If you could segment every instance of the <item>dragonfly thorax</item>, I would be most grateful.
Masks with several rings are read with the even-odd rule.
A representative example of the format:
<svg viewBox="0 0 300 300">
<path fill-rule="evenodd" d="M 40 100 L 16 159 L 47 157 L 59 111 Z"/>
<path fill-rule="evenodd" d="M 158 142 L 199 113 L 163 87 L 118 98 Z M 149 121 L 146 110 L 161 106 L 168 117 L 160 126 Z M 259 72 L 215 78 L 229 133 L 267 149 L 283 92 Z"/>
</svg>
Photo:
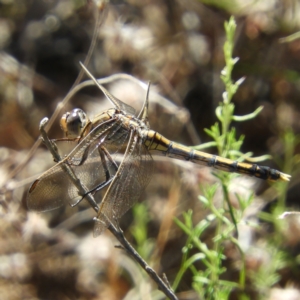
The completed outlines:
<svg viewBox="0 0 300 300">
<path fill-rule="evenodd" d="M 137 131 L 145 130 L 149 129 L 145 122 L 134 116 L 130 114 L 119 113 L 118 115 L 117 113 L 117 117 L 122 124 L 122 128 L 123 127 L 128 130 L 136 129 Z"/>
<path fill-rule="evenodd" d="M 70 112 L 65 113 L 62 117 L 60 121 L 60 125 L 66 137 L 71 138 L 75 138 L 79 137 L 82 133 L 83 129 L 85 128 L 89 121 L 89 120 L 86 114 L 83 110 L 77 108 L 75 109 L 74 109 Z"/>
</svg>

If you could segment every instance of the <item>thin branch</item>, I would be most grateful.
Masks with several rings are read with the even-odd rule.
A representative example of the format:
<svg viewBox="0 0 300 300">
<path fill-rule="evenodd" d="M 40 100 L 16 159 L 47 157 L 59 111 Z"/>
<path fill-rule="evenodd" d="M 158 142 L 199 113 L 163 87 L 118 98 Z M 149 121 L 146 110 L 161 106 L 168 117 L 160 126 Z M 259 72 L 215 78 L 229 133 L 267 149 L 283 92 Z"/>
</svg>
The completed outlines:
<svg viewBox="0 0 300 300">
<path fill-rule="evenodd" d="M 156 272 L 149 266 L 127 240 L 124 235 L 121 229 L 116 227 L 110 222 L 108 229 L 116 238 L 120 243 L 123 249 L 125 249 L 130 256 L 140 265 L 157 284 L 159 288 L 169 299 L 174 300 L 178 300 L 175 294 L 164 280 L 158 276 Z M 80 180 L 78 179 L 71 166 L 63 162 L 57 150 L 56 146 L 49 138 L 45 130 L 45 127 L 49 119 L 45 118 L 40 122 L 40 130 L 42 137 L 43 141 L 48 149 L 51 153 L 55 161 L 59 162 L 62 169 L 65 173 L 70 179 L 76 187 L 81 195 L 85 195 L 85 197 L 94 210 L 98 213 L 99 208 L 95 201 L 93 197 L 86 188 L 82 185 Z"/>
</svg>

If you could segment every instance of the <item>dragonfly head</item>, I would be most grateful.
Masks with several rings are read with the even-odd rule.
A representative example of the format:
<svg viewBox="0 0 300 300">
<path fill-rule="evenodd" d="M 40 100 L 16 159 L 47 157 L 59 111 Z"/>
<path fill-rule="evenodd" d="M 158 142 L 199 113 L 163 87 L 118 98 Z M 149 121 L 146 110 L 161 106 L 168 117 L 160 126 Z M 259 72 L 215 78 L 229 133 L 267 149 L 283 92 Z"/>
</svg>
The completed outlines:
<svg viewBox="0 0 300 300">
<path fill-rule="evenodd" d="M 62 117 L 60 121 L 60 125 L 66 137 L 71 138 L 75 138 L 80 137 L 84 129 L 89 122 L 89 120 L 86 114 L 83 110 L 77 108 L 75 109 L 74 109 L 70 112 L 65 113 Z"/>
</svg>

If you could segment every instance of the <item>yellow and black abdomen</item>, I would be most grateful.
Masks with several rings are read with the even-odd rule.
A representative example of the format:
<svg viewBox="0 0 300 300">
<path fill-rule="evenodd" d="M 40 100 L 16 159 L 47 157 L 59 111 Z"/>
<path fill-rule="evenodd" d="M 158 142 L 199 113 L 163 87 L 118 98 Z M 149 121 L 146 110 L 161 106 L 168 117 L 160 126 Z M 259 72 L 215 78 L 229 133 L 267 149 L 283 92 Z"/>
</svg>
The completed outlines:
<svg viewBox="0 0 300 300">
<path fill-rule="evenodd" d="M 145 132 L 144 143 L 148 150 L 156 150 L 161 152 L 165 155 L 169 157 L 178 159 L 183 160 L 190 161 L 197 164 L 215 168 L 224 171 L 229 172 L 233 172 L 249 176 L 254 176 L 261 179 L 276 181 L 278 180 L 285 181 L 289 181 L 290 175 L 285 174 L 277 170 L 268 167 L 236 161 L 207 153 L 191 149 L 185 146 L 174 142 L 169 140 L 153 130 L 148 130 L 150 131 Z"/>
</svg>

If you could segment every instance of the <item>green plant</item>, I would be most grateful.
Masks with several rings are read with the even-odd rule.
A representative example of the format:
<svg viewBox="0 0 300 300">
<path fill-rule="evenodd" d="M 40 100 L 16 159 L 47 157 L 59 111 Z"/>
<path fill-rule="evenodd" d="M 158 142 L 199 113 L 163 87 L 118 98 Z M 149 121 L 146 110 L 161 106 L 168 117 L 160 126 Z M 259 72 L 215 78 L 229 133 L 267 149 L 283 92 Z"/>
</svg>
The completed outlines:
<svg viewBox="0 0 300 300">
<path fill-rule="evenodd" d="M 234 233 L 238 233 L 238 229 L 237 225 L 242 219 L 244 211 L 250 204 L 253 199 L 253 194 L 246 196 L 236 195 L 239 205 L 239 209 L 233 208 L 229 200 L 229 183 L 238 175 L 230 173 L 220 172 L 214 172 L 214 175 L 218 178 L 218 182 L 212 186 L 202 186 L 202 194 L 199 199 L 211 213 L 205 220 L 201 220 L 198 224 L 192 225 L 192 211 L 183 214 L 183 222 L 176 218 L 175 222 L 184 231 L 187 236 L 187 241 L 183 251 L 183 255 L 181 267 L 173 284 L 173 288 L 176 289 L 184 273 L 189 269 L 193 275 L 193 287 L 201 299 L 227 299 L 233 289 L 239 289 L 241 299 L 248 299 L 247 295 L 242 293 L 245 287 L 246 271 L 244 258 L 244 254 L 237 240 L 234 236 Z M 252 153 L 241 153 L 241 148 L 244 138 L 243 136 L 237 137 L 235 129 L 231 127 L 231 121 L 240 122 L 255 118 L 263 108 L 261 107 L 257 108 L 254 112 L 244 116 L 235 116 L 234 111 L 235 105 L 230 101 L 245 78 L 242 78 L 234 83 L 231 77 L 232 71 L 239 58 L 232 58 L 234 43 L 234 36 L 236 28 L 236 24 L 232 16 L 229 21 L 225 23 L 226 41 L 224 45 L 225 67 L 221 73 L 221 78 L 225 86 L 225 91 L 223 94 L 223 100 L 216 109 L 216 115 L 219 122 L 215 123 L 210 129 L 205 129 L 205 131 L 214 141 L 194 147 L 197 149 L 202 149 L 214 146 L 216 147 L 220 156 L 227 157 L 239 161 L 246 159 L 250 160 Z M 226 271 L 223 263 L 225 259 L 224 248 L 224 242 L 232 243 L 238 250 L 240 254 L 239 281 L 235 282 L 221 279 Z M 201 239 L 205 231 L 213 226 L 215 229 L 215 234 L 213 238 L 213 246 L 209 248 Z M 221 208 L 214 203 L 214 197 L 219 186 L 221 187 L 224 204 Z M 269 157 L 263 156 L 258 158 L 251 158 L 251 161 L 260 161 Z M 201 269 L 197 269 L 195 262 L 201 262 L 204 267 Z M 273 273 L 275 278 L 275 272 L 275 268 Z"/>
<path fill-rule="evenodd" d="M 134 237 L 136 245 L 136 249 L 143 259 L 148 260 L 150 257 L 154 247 L 154 241 L 148 237 L 147 226 L 150 219 L 148 211 L 146 205 L 143 203 L 137 203 L 133 208 L 133 220 L 134 220 L 130 228 L 131 235 Z"/>
</svg>

